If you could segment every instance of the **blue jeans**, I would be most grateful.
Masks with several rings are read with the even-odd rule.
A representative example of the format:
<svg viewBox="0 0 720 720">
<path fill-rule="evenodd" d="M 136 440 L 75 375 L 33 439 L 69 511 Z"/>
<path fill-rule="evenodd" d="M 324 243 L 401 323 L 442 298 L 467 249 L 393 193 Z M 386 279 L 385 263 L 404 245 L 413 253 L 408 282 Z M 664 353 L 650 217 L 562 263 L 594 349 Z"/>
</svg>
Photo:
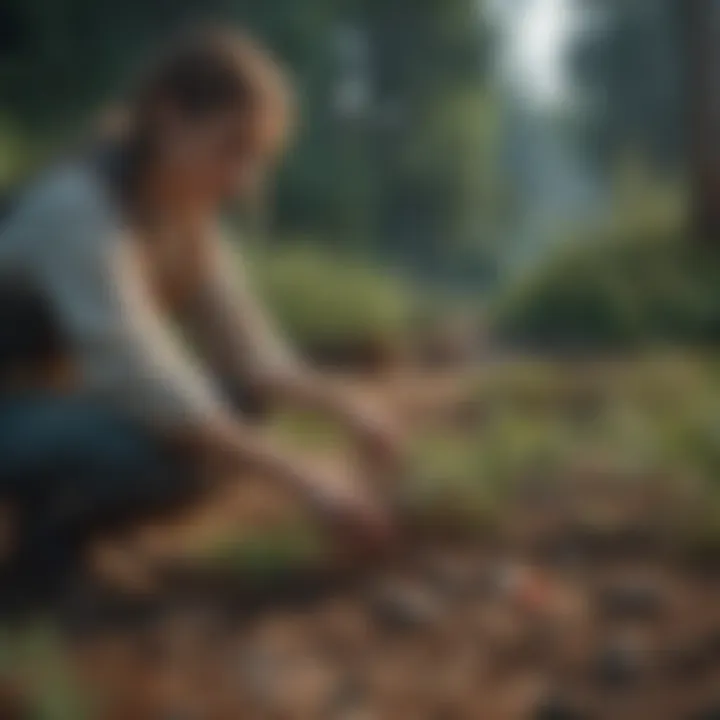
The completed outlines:
<svg viewBox="0 0 720 720">
<path fill-rule="evenodd" d="M 0 499 L 8 502 L 19 520 L 18 546 L 14 555 L 14 583 L 67 573 L 80 556 L 82 548 L 99 534 L 110 529 L 134 524 L 193 500 L 199 490 L 199 475 L 177 449 L 171 449 L 139 427 L 103 407 L 78 397 L 31 391 L 0 396 Z"/>
</svg>

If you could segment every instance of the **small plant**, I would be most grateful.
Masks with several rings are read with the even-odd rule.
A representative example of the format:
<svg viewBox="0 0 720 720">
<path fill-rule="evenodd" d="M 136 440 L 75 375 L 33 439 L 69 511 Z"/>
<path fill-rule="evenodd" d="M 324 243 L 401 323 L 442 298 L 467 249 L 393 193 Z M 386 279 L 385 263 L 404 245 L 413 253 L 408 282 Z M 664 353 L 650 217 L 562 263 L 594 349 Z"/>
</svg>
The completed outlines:
<svg viewBox="0 0 720 720">
<path fill-rule="evenodd" d="M 223 538 L 203 550 L 198 558 L 205 566 L 224 571 L 236 572 L 252 582 L 270 581 L 304 568 L 315 568 L 327 558 L 327 546 L 324 538 L 317 528 L 308 522 L 298 521 L 283 526 L 258 531 L 245 538 L 229 537 Z"/>
</svg>

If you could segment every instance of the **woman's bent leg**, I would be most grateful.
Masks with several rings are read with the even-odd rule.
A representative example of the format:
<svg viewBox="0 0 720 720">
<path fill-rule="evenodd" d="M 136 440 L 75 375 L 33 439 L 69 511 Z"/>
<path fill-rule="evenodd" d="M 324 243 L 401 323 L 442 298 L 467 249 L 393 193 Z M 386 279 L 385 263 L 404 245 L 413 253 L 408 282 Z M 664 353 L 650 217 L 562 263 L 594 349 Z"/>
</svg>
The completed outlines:
<svg viewBox="0 0 720 720">
<path fill-rule="evenodd" d="M 155 515 L 192 501 L 199 491 L 199 477 L 192 463 L 137 426 L 103 408 L 79 398 L 34 395 L 0 400 L 0 496 L 15 509 L 18 522 L 17 545 L 13 554 L 8 580 L 17 587 L 26 586 L 33 593 L 43 595 L 74 570 L 86 546 L 103 532 L 141 522 Z"/>
</svg>

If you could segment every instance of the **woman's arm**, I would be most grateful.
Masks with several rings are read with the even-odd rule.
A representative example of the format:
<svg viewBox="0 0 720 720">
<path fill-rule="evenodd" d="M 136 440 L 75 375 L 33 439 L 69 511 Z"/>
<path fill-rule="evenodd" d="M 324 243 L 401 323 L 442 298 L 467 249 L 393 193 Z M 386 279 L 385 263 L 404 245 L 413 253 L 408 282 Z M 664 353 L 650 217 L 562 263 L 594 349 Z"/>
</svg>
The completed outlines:
<svg viewBox="0 0 720 720">
<path fill-rule="evenodd" d="M 276 402 L 319 411 L 333 416 L 351 429 L 368 452 L 383 463 L 394 463 L 399 455 L 400 433 L 381 408 L 370 405 L 314 372 L 293 354 L 272 324 L 251 289 L 240 258 L 220 238 L 209 238 L 200 287 L 190 314 L 190 325 L 201 349 L 221 377 L 237 381 L 241 385 L 250 385 L 252 390 Z"/>
<path fill-rule="evenodd" d="M 30 249 L 33 275 L 60 318 L 80 366 L 83 383 L 95 397 L 144 423 L 152 430 L 191 445 L 232 468 L 252 469 L 299 492 L 331 520 L 342 517 L 345 531 L 377 537 L 380 515 L 371 510 L 372 504 L 354 488 L 338 486 L 334 478 L 327 478 L 292 455 L 286 454 L 235 415 L 201 367 L 178 340 L 159 311 L 145 281 L 144 270 L 132 238 L 124 237 L 94 186 L 85 179 L 72 177 L 58 187 L 49 189 L 30 204 L 10 232 L 23 234 L 17 237 Z"/>
<path fill-rule="evenodd" d="M 197 285 L 185 311 L 186 325 L 202 357 L 212 368 L 219 379 L 230 385 L 238 385 L 258 392 L 275 394 L 288 378 L 300 376 L 304 371 L 302 364 L 274 326 L 252 289 L 241 256 L 222 239 L 211 232 L 197 239 L 202 248 L 196 255 Z"/>
</svg>

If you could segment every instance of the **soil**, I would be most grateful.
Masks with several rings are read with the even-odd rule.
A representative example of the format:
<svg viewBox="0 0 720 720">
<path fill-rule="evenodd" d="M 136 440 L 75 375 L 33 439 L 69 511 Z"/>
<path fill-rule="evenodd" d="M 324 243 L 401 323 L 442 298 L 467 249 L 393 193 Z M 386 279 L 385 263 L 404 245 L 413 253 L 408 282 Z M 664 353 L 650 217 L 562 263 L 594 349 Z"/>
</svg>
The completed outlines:
<svg viewBox="0 0 720 720">
<path fill-rule="evenodd" d="M 224 574 L 180 573 L 163 597 L 119 599 L 77 609 L 68 642 L 68 657 L 80 685 L 93 700 L 92 720 L 701 720 L 720 717 L 720 562 L 695 562 L 667 541 L 656 505 L 634 487 L 613 488 L 611 495 L 578 482 L 575 490 L 563 489 L 562 499 L 534 491 L 521 492 L 502 518 L 502 527 L 486 537 L 450 537 L 441 533 L 409 538 L 398 558 L 368 570 L 307 569 L 261 581 Z M 0 692 L 0 718 L 13 717 L 6 694 L 17 704 L 16 694 Z M 609 507 L 614 520 L 606 522 Z"/>
<path fill-rule="evenodd" d="M 694 568 L 659 547 L 639 549 L 623 540 L 602 549 L 585 547 L 568 524 L 564 545 L 557 546 L 557 526 L 552 539 L 557 552 L 546 552 L 547 536 L 528 537 L 526 547 L 436 541 L 419 547 L 391 566 L 358 577 L 307 573 L 252 587 L 220 578 L 143 608 L 84 633 L 74 649 L 84 686 L 102 690 L 107 708 L 97 718 L 137 719 L 192 718 L 213 720 L 244 718 L 416 720 L 442 718 L 504 720 L 544 718 L 581 718 L 669 720 L 717 717 L 720 685 L 720 576 L 708 567 Z"/>
</svg>

